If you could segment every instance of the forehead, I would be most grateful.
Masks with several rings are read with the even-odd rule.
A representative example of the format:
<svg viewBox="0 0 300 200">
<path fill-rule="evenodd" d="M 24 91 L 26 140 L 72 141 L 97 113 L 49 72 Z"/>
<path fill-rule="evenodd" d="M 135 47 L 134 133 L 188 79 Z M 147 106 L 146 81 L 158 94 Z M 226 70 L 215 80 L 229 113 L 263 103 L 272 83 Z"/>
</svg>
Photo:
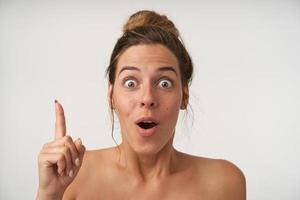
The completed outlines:
<svg viewBox="0 0 300 200">
<path fill-rule="evenodd" d="M 138 45 L 130 47 L 123 52 L 119 58 L 117 66 L 117 72 L 121 70 L 123 66 L 134 66 L 140 68 L 147 68 L 154 69 L 164 66 L 170 66 L 174 68 L 177 72 L 179 72 L 179 68 L 177 59 L 175 56 L 169 49 L 162 45 L 158 44 L 148 44 L 144 45 Z"/>
</svg>

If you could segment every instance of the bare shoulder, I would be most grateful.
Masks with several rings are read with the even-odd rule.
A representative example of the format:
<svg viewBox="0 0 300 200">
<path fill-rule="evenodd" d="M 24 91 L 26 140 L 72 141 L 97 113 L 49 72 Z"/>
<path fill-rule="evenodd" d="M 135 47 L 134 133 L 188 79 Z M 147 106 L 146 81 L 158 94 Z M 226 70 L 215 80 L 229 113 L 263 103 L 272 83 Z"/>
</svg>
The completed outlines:
<svg viewBox="0 0 300 200">
<path fill-rule="evenodd" d="M 101 172 L 101 170 L 98 170 L 104 168 L 114 157 L 118 155 L 117 153 L 118 153 L 115 147 L 111 147 L 111 148 L 100 149 L 98 150 L 86 151 L 84 156 L 82 165 L 75 180 L 75 182 L 77 178 L 79 180 L 86 179 L 88 175 L 94 176 L 97 171 Z M 92 170 L 96 169 L 95 170 L 95 171 Z"/>
<path fill-rule="evenodd" d="M 246 200 L 246 180 L 244 175 L 240 168 L 231 162 L 226 160 L 220 159 L 214 159 L 194 156 L 186 154 L 186 155 L 196 168 L 197 180 L 198 185 L 205 188 L 202 191 L 206 193 L 210 198 L 208 199 L 214 199 Z"/>
<path fill-rule="evenodd" d="M 208 191 L 218 199 L 242 200 L 246 200 L 246 180 L 244 175 L 242 171 L 233 163 L 226 160 L 220 159 L 214 159 L 202 158 L 200 163 L 205 163 L 205 166 L 204 170 L 207 176 L 206 179 L 212 187 L 208 188 Z M 203 167 L 198 167 L 201 169 Z"/>
<path fill-rule="evenodd" d="M 78 191 L 83 195 L 85 190 L 89 191 L 92 187 L 94 187 L 93 181 L 101 181 L 100 178 L 103 177 L 103 173 L 107 173 L 106 172 L 105 168 L 113 157 L 117 155 L 116 149 L 113 146 L 112 148 L 100 149 L 101 150 L 86 151 L 84 155 L 83 162 L 81 166 L 79 171 L 74 180 L 69 186 L 65 192 L 64 194 L 64 198 L 62 199 L 75 199 L 79 196 Z"/>
</svg>

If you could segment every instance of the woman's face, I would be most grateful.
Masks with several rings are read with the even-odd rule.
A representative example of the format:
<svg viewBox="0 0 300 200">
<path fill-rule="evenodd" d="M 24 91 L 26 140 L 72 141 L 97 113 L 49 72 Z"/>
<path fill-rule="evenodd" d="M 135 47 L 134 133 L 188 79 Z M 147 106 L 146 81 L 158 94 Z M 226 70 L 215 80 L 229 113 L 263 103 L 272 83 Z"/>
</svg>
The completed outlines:
<svg viewBox="0 0 300 200">
<path fill-rule="evenodd" d="M 128 48 L 119 58 L 116 71 L 114 85 L 109 85 L 109 95 L 112 99 L 112 105 L 119 119 L 121 128 L 123 143 L 131 147 L 136 153 L 143 154 L 154 154 L 160 151 L 167 143 L 172 141 L 180 108 L 186 107 L 183 104 L 183 87 L 181 81 L 181 75 L 177 59 L 171 51 L 162 45 L 157 44 L 153 45 L 138 45 Z"/>
</svg>

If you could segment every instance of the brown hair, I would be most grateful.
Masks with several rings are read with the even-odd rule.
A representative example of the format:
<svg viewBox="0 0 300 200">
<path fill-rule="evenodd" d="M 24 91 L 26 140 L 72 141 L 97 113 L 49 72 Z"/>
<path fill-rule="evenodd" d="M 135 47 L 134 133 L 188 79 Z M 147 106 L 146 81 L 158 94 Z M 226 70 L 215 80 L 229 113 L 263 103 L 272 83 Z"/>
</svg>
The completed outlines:
<svg viewBox="0 0 300 200">
<path fill-rule="evenodd" d="M 186 49 L 183 44 L 180 40 L 179 32 L 172 21 L 169 20 L 165 15 L 161 15 L 153 11 L 142 10 L 137 12 L 132 15 L 124 26 L 123 29 L 124 34 L 119 38 L 114 48 L 111 56 L 110 63 L 106 71 L 108 75 L 110 83 L 113 85 L 115 80 L 115 75 L 118 59 L 123 52 L 130 47 L 135 45 L 144 44 L 161 44 L 168 48 L 176 57 L 178 61 L 180 69 L 181 75 L 181 80 L 183 85 L 185 86 L 189 85 L 192 79 L 193 70 L 193 66 L 192 61 Z"/>
</svg>

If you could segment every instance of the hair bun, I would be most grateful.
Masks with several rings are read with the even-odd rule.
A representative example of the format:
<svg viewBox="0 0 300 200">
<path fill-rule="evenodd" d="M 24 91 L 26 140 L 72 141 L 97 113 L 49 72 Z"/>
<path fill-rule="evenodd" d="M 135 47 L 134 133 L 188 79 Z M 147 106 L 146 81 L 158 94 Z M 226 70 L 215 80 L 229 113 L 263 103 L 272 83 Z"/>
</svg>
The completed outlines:
<svg viewBox="0 0 300 200">
<path fill-rule="evenodd" d="M 145 10 L 141 10 L 143 11 L 139 11 L 130 16 L 128 20 L 124 26 L 123 27 L 123 31 L 124 33 L 132 30 L 137 27 L 142 26 L 157 26 L 163 29 L 172 33 L 177 37 L 179 37 L 179 32 L 172 21 L 168 19 L 165 15 L 161 15 L 153 11 Z"/>
</svg>

